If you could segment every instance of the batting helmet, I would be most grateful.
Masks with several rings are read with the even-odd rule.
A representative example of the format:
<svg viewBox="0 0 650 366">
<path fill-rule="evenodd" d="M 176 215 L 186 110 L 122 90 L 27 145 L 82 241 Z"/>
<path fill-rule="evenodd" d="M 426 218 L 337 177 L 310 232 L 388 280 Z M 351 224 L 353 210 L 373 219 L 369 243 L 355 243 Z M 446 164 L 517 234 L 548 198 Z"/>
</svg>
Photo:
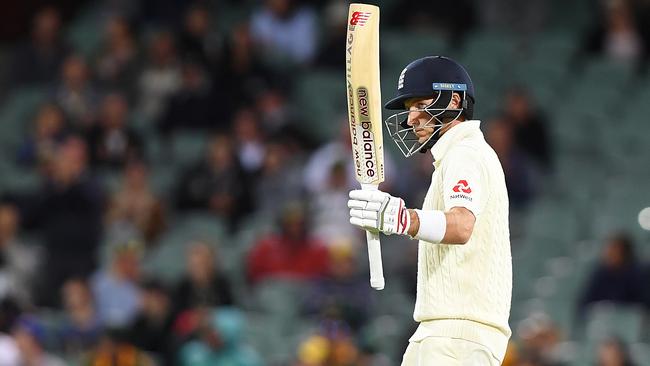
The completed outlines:
<svg viewBox="0 0 650 366">
<path fill-rule="evenodd" d="M 391 136 L 405 156 L 412 156 L 416 151 L 424 152 L 432 147 L 439 137 L 439 133 L 445 123 L 443 120 L 450 121 L 462 116 L 470 120 L 473 116 L 473 108 L 475 100 L 474 87 L 470 77 L 466 70 L 457 62 L 447 57 L 441 56 L 429 56 L 414 61 L 407 65 L 401 73 L 398 80 L 397 95 L 385 104 L 385 109 L 398 110 L 406 110 L 405 103 L 410 98 L 433 98 L 433 102 L 421 111 L 431 115 L 435 130 L 430 139 L 421 144 L 412 127 L 407 124 L 409 110 L 392 115 L 385 122 Z M 461 96 L 461 108 L 448 108 L 454 92 Z"/>
</svg>

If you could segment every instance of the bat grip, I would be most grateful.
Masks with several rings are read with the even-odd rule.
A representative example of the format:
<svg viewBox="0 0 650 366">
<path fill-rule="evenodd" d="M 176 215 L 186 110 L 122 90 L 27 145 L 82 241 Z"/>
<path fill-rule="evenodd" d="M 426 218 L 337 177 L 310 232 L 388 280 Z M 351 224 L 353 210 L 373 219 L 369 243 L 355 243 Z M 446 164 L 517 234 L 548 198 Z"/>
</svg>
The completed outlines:
<svg viewBox="0 0 650 366">
<path fill-rule="evenodd" d="M 383 266 L 382 262 L 380 241 L 378 233 L 372 233 L 367 231 L 366 234 L 367 239 L 370 277 L 370 281 L 371 287 L 377 290 L 383 290 L 385 283 L 383 272 Z M 377 185 L 367 184 L 362 184 L 362 190 L 376 190 L 378 189 Z"/>
</svg>

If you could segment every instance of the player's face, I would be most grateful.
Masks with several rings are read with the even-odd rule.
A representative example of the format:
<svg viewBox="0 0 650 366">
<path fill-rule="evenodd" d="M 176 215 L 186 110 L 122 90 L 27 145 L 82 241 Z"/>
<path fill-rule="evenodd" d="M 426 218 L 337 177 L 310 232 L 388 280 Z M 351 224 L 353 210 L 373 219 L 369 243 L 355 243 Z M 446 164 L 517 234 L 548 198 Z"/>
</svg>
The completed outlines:
<svg viewBox="0 0 650 366">
<path fill-rule="evenodd" d="M 425 143 L 431 136 L 434 132 L 435 123 L 431 115 L 425 111 L 425 108 L 433 102 L 432 98 L 424 99 L 426 98 L 414 98 L 406 101 L 405 103 L 406 109 L 410 111 L 408 115 L 407 124 L 413 127 L 415 133 L 418 137 L 418 143 Z"/>
</svg>

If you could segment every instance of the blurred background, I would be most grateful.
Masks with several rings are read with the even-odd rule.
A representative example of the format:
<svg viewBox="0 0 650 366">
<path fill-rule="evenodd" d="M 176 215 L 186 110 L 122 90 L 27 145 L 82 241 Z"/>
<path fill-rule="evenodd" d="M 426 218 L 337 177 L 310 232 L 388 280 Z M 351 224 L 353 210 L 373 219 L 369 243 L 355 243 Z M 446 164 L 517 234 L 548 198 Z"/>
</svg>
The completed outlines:
<svg viewBox="0 0 650 366">
<path fill-rule="evenodd" d="M 357 186 L 352 173 L 344 80 L 344 45 L 347 1 L 249 0 L 62 0 L 54 2 L 26 0 L 3 3 L 0 20 L 0 366 L 117 365 L 272 365 L 314 366 L 397 365 L 416 325 L 413 321 L 417 244 L 396 236 L 382 239 L 387 288 L 379 293 L 369 289 L 365 235 L 348 224 L 347 191 Z M 412 59 L 435 54 L 449 55 L 467 66 L 476 86 L 476 115 L 503 164 L 510 196 L 514 287 L 510 324 L 514 331 L 505 366 L 650 365 L 650 234 L 639 226 L 638 212 L 650 204 L 650 80 L 647 70 L 650 47 L 650 2 L 645 0 L 467 0 L 445 1 L 384 0 L 381 4 L 381 73 L 384 100 L 393 94 L 401 69 Z M 387 138 L 386 179 L 382 189 L 405 198 L 410 207 L 419 207 L 430 182 L 431 154 L 421 154 L 406 161 Z"/>
</svg>

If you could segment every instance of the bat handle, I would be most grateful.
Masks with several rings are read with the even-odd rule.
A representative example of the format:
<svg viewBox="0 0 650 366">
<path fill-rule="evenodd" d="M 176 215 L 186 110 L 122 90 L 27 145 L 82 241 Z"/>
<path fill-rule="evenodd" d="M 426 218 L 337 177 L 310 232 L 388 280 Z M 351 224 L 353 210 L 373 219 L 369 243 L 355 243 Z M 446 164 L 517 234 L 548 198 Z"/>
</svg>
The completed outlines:
<svg viewBox="0 0 650 366">
<path fill-rule="evenodd" d="M 370 281 L 371 287 L 377 290 L 383 290 L 385 283 L 383 272 L 383 267 L 381 253 L 381 248 L 379 234 L 377 233 L 372 233 L 367 231 L 366 234 L 367 240 L 370 275 Z M 376 190 L 378 189 L 377 185 L 366 184 L 362 184 L 362 189 L 367 190 Z"/>
</svg>

